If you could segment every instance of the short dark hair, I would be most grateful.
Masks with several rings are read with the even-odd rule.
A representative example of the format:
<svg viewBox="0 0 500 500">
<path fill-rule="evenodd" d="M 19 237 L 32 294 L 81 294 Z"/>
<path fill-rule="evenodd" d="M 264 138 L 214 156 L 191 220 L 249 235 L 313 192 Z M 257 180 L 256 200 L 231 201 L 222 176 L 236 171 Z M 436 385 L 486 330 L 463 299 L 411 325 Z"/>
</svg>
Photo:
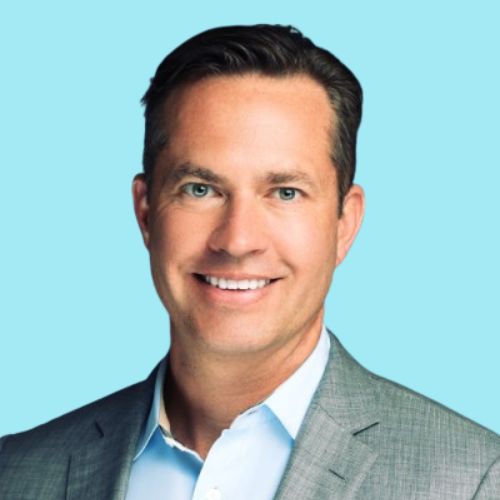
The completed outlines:
<svg viewBox="0 0 500 500">
<path fill-rule="evenodd" d="M 145 133 L 143 163 L 146 180 L 151 181 L 157 155 L 167 143 L 164 104 L 174 89 L 214 76 L 257 74 L 274 77 L 285 77 L 303 74 L 309 76 L 325 88 L 337 120 L 336 126 L 332 133 L 332 162 L 337 171 L 339 204 L 340 212 L 344 197 L 354 181 L 356 158 L 356 138 L 362 111 L 362 90 L 358 81 L 351 71 L 331 53 L 317 46 L 294 27 L 290 26 L 260 24 L 251 26 L 230 26 L 211 29 L 194 36 L 179 46 L 161 62 L 141 102 L 145 105 Z"/>
</svg>

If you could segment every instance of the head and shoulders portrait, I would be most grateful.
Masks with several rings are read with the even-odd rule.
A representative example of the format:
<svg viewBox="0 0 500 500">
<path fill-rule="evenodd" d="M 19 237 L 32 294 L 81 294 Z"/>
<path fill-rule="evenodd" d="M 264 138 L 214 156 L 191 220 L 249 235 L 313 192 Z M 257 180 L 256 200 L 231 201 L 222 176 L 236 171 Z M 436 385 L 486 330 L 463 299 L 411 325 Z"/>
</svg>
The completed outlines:
<svg viewBox="0 0 500 500">
<path fill-rule="evenodd" d="M 440 46 L 458 88 L 443 88 L 436 58 L 408 44 L 402 62 L 390 60 L 380 39 L 377 49 L 362 46 L 372 58 L 350 61 L 324 32 L 310 33 L 299 24 L 221 24 L 182 36 L 157 58 L 160 63 L 142 95 L 145 124 L 141 171 L 132 175 L 133 210 L 148 260 L 142 259 L 142 275 L 149 265 L 153 284 L 140 277 L 135 288 L 129 282 L 139 272 L 113 242 L 120 219 L 109 179 L 122 178 L 114 162 L 133 146 L 120 146 L 120 138 L 109 131 L 105 148 L 119 147 L 104 158 L 110 170 L 94 176 L 80 168 L 97 136 L 91 128 L 86 138 L 80 127 L 72 156 L 65 158 L 66 177 L 56 172 L 62 192 L 46 191 L 41 211 L 51 207 L 68 250 L 78 247 L 68 236 L 90 234 L 78 226 L 90 216 L 86 206 L 105 220 L 93 251 L 107 260 L 101 270 L 107 302 L 121 331 L 92 317 L 101 285 L 96 271 L 86 270 L 98 281 L 81 293 L 76 278 L 94 257 L 58 249 L 73 304 L 66 311 L 63 303 L 51 307 L 60 337 L 47 337 L 53 347 L 70 346 L 66 375 L 75 394 L 76 360 L 86 353 L 83 375 L 99 386 L 103 376 L 92 373 L 101 356 L 111 371 L 143 366 L 142 352 L 155 355 L 147 378 L 124 389 L 103 391 L 31 430 L 6 428 L 0 443 L 0 497 L 5 498 L 219 499 L 492 499 L 500 494 L 500 439 L 491 420 L 479 418 L 413 385 L 383 369 L 414 362 L 416 374 L 424 379 L 432 363 L 440 365 L 439 379 L 446 379 L 447 364 L 463 347 L 471 354 L 484 351 L 485 360 L 464 365 L 465 377 L 452 385 L 465 394 L 475 372 L 483 368 L 495 347 L 475 340 L 493 338 L 485 329 L 485 320 L 463 310 L 478 292 L 470 289 L 477 282 L 466 249 L 498 244 L 479 218 L 477 204 L 495 211 L 486 182 L 482 196 L 473 190 L 490 169 L 463 139 L 474 140 L 471 104 L 482 99 L 478 88 L 457 102 L 460 85 L 456 49 Z M 56 397 L 49 388 L 37 386 L 35 368 L 24 362 L 19 372 L 34 379 L 22 395 L 36 412 L 37 401 Z M 108 100 L 116 109 L 104 113 L 106 131 L 120 121 L 120 84 Z M 31 255 L 44 245 L 44 229 L 34 224 L 25 236 Z M 41 282 L 31 279 L 32 288 L 23 288 L 36 311 L 46 303 Z M 116 302 L 126 288 L 134 289 L 135 304 L 125 309 Z M 445 325 L 471 323 L 461 334 L 441 333 Z M 154 290 L 159 300 L 158 333 L 151 314 Z M 443 255 L 442 235 L 450 233 L 454 254 Z M 481 76 L 476 59 L 461 53 L 471 73 Z M 485 312 L 496 298 L 485 290 L 480 304 Z M 73 345 L 74 332 L 61 329 L 68 316 L 80 336 Z M 47 322 L 41 314 L 38 342 L 43 343 Z M 376 351 L 370 363 L 356 344 Z M 464 114 L 463 124 L 448 132 L 444 128 Z M 404 70 L 420 78 L 409 88 Z M 77 179 L 90 189 L 80 199 Z M 88 344 L 95 335 L 108 350 Z M 66 119 L 81 120 L 69 106 Z M 86 99 L 81 86 L 71 99 Z M 28 177 L 18 188 L 34 189 Z M 36 320 L 21 317 L 17 328 Z M 28 259 L 23 284 L 34 263 Z M 346 265 L 358 270 L 343 275 Z M 483 394 L 487 407 L 494 396 Z M 456 157 L 466 159 L 450 168 Z M 37 173 L 49 177 L 50 168 Z"/>
</svg>

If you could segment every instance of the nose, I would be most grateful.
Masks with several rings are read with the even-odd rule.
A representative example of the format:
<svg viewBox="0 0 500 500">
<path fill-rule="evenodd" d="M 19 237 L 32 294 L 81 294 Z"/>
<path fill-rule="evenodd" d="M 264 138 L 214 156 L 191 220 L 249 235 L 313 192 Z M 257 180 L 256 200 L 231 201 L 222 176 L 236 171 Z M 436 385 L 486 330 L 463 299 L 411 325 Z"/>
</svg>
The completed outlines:
<svg viewBox="0 0 500 500">
<path fill-rule="evenodd" d="M 262 210 L 258 203 L 248 199 L 231 199 L 224 207 L 217 225 L 210 237 L 208 243 L 211 250 L 218 253 L 223 253 L 234 258 L 240 258 L 254 254 L 258 254 L 265 251 L 268 244 L 267 229 Z"/>
</svg>

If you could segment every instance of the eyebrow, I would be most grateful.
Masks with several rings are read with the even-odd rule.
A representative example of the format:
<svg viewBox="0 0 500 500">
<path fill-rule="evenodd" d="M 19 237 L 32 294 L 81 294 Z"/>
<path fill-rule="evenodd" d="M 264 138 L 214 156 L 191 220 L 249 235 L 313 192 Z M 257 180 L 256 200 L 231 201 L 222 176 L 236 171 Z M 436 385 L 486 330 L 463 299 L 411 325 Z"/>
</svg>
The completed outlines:
<svg viewBox="0 0 500 500">
<path fill-rule="evenodd" d="M 196 177 L 201 179 L 207 182 L 214 183 L 222 183 L 225 179 L 224 177 L 217 174 L 211 170 L 207 168 L 195 165 L 191 163 L 187 162 L 188 163 L 183 163 L 173 168 L 171 172 L 170 178 L 171 182 L 176 183 L 187 177 Z"/>
<path fill-rule="evenodd" d="M 291 183 L 302 183 L 314 187 L 315 184 L 312 178 L 306 173 L 302 171 L 298 170 L 287 170 L 282 172 L 270 172 L 266 175 L 266 179 L 268 183 L 275 185 L 281 185 Z"/>
<path fill-rule="evenodd" d="M 170 172 L 169 179 L 170 183 L 176 184 L 188 177 L 195 177 L 203 180 L 209 183 L 220 184 L 227 182 L 227 178 L 215 173 L 211 169 L 194 164 L 190 162 L 185 162 L 174 167 Z M 315 186 L 313 179 L 306 173 L 300 170 L 287 170 L 281 171 L 270 171 L 265 174 L 264 178 L 267 183 L 274 185 L 283 185 L 297 183 L 305 184 L 311 187 Z"/>
</svg>

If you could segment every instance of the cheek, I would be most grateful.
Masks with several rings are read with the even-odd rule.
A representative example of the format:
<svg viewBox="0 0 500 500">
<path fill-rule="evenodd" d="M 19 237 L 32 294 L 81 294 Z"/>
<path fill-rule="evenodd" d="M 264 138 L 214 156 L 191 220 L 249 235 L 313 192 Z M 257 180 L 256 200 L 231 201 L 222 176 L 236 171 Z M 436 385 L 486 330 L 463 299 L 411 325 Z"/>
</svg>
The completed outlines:
<svg viewBox="0 0 500 500">
<path fill-rule="evenodd" d="M 334 220 L 312 214 L 308 214 L 296 218 L 286 224 L 282 222 L 274 232 L 276 237 L 275 241 L 281 256 L 293 267 L 299 272 L 308 273 L 312 277 L 318 275 L 324 276 L 334 264 L 336 256 L 336 224 Z"/>
<path fill-rule="evenodd" d="M 165 268 L 176 267 L 183 264 L 200 254 L 205 246 L 207 238 L 206 234 L 209 226 L 204 218 L 199 215 L 179 210 L 173 209 L 169 211 L 165 211 L 155 218 L 152 234 L 155 236 L 152 238 L 150 251 L 159 260 L 158 264 Z"/>
</svg>

